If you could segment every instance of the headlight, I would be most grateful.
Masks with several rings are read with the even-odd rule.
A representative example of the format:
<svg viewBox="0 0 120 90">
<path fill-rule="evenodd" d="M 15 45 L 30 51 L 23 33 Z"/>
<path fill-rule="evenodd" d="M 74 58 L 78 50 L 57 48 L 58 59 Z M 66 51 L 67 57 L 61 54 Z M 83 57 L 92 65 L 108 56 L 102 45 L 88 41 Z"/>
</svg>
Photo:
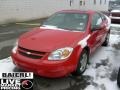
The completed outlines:
<svg viewBox="0 0 120 90">
<path fill-rule="evenodd" d="M 17 50 L 18 46 L 18 41 L 17 41 L 14 46 L 12 50 L 13 53 L 15 54 Z"/>
<path fill-rule="evenodd" d="M 48 60 L 62 60 L 68 58 L 71 54 L 73 50 L 74 49 L 70 47 L 66 47 L 64 48 L 58 49 L 52 52 L 48 58 Z"/>
</svg>

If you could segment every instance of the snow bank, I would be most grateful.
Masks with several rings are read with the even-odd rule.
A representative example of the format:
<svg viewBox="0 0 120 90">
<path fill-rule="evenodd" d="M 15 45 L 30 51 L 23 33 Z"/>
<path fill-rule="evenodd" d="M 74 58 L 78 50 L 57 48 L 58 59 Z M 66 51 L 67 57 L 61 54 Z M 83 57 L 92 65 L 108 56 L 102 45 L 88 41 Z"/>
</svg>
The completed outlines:
<svg viewBox="0 0 120 90">
<path fill-rule="evenodd" d="M 115 47 L 112 46 L 115 44 L 117 45 L 120 41 L 120 35 L 110 35 L 110 43 L 109 47 L 100 47 L 93 55 L 90 59 L 90 65 L 88 65 L 86 72 L 85 71 L 84 75 L 92 76 L 90 77 L 94 79 L 90 82 L 92 83 L 86 87 L 85 90 L 119 90 L 117 86 L 117 82 L 115 78 L 115 80 L 111 80 L 111 78 L 114 78 L 110 75 L 112 75 L 115 68 L 116 70 L 120 65 L 120 50 L 116 50 Z M 118 75 L 117 74 L 117 73 L 115 74 L 114 72 L 114 77 Z"/>
<path fill-rule="evenodd" d="M 120 35 L 112 35 L 111 33 L 110 37 L 110 41 L 109 39 L 110 45 L 117 44 L 120 42 Z"/>
<path fill-rule="evenodd" d="M 15 67 L 13 63 L 12 64 L 12 60 L 11 57 L 8 57 L 8 58 L 1 60 L 0 61 L 0 72 L 13 72 L 13 70 Z"/>
<path fill-rule="evenodd" d="M 120 27 L 120 24 L 111 24 L 111 27 L 118 27 L 116 28 Z"/>
</svg>

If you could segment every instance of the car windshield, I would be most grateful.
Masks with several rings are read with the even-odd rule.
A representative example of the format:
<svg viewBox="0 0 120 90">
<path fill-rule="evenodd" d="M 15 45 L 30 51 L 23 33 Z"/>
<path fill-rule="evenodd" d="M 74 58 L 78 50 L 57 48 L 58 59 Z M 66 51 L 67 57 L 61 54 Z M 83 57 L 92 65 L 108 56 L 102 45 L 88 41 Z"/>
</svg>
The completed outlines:
<svg viewBox="0 0 120 90">
<path fill-rule="evenodd" d="M 82 13 L 65 13 L 61 12 L 63 13 L 57 13 L 48 18 L 43 24 L 42 26 L 44 27 L 47 26 L 51 26 L 57 28 L 70 30 L 73 31 L 71 30 L 76 31 L 85 31 L 85 28 L 87 24 L 88 20 L 88 14 Z"/>
</svg>

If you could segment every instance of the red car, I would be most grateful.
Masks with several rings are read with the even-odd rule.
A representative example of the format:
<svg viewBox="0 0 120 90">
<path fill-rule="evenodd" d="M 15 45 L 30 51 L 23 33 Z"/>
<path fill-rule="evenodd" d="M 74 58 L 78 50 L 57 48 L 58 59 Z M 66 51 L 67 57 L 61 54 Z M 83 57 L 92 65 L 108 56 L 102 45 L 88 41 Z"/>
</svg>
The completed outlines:
<svg viewBox="0 0 120 90">
<path fill-rule="evenodd" d="M 12 51 L 12 55 L 13 63 L 18 67 L 27 71 L 30 71 L 35 73 L 36 74 L 41 76 L 53 78 L 65 76 L 71 73 L 74 75 L 81 75 L 86 69 L 87 64 L 89 61 L 89 55 L 97 49 L 100 45 L 104 45 L 107 46 L 108 44 L 109 37 L 110 31 L 109 20 L 105 17 L 108 17 L 101 13 L 93 11 L 89 11 L 71 10 L 64 10 L 56 13 L 50 17 L 39 27 L 35 28 L 31 31 L 24 34 L 20 37 L 16 45 L 13 49 Z"/>
</svg>

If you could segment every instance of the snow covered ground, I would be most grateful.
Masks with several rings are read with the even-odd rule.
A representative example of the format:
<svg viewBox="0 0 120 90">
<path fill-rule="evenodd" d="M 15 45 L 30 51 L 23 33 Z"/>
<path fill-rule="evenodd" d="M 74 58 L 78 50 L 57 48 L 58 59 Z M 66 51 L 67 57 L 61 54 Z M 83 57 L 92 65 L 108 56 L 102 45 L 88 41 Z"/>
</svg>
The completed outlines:
<svg viewBox="0 0 120 90">
<path fill-rule="evenodd" d="M 0 60 L 0 72 L 13 72 L 13 70 L 15 67 L 15 66 L 12 62 L 12 61 L 11 57 L 7 57 L 9 58 L 6 58 L 2 60 Z"/>
<path fill-rule="evenodd" d="M 88 68 L 84 74 L 84 75 L 88 75 L 92 77 L 90 78 L 94 78 L 90 81 L 90 85 L 88 86 L 87 87 L 85 90 L 119 90 L 117 86 L 117 82 L 116 79 L 118 67 L 120 66 L 120 50 L 118 50 L 118 48 L 120 49 L 120 44 L 119 46 L 120 40 L 120 36 L 118 35 L 110 35 L 110 46 L 108 47 L 104 47 L 100 48 L 98 52 L 95 52 L 95 56 L 94 54 L 90 59 L 91 59 L 90 62 L 91 64 L 86 68 Z"/>
<path fill-rule="evenodd" d="M 90 65 L 88 65 L 86 72 L 85 71 L 84 75 L 87 75 L 91 77 L 90 82 L 89 80 L 90 84 L 83 90 L 119 90 L 119 87 L 118 89 L 116 82 L 117 84 L 116 79 L 118 67 L 120 66 L 120 34 L 118 34 L 120 31 L 113 31 L 111 32 L 115 32 L 110 35 L 110 42 L 108 47 L 102 47 L 98 48 L 98 49 L 90 58 Z M 13 72 L 13 71 L 15 67 L 13 63 L 12 62 L 11 57 L 8 57 L 8 58 L 1 60 L 0 61 L 0 72 Z M 117 25 L 112 25 L 115 26 Z"/>
</svg>

